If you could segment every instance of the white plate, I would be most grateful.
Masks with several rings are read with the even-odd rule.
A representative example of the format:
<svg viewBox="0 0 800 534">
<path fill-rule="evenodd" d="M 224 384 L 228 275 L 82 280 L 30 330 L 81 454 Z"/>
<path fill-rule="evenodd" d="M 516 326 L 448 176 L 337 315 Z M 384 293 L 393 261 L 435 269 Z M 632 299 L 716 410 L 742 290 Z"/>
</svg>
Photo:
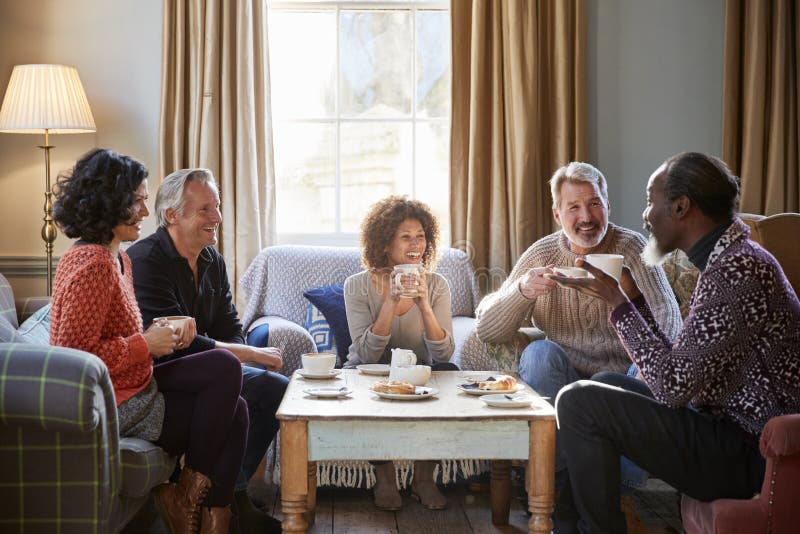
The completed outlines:
<svg viewBox="0 0 800 534">
<path fill-rule="evenodd" d="M 418 400 L 431 398 L 438 394 L 439 390 L 436 388 L 424 386 L 417 386 L 415 390 L 416 394 L 400 394 L 371 391 L 375 394 L 383 398 L 395 400 Z"/>
<path fill-rule="evenodd" d="M 386 364 L 361 364 L 355 368 L 364 374 L 371 375 L 388 376 L 390 372 L 390 365 Z"/>
<path fill-rule="evenodd" d="M 341 374 L 342 370 L 340 369 L 332 369 L 327 373 L 313 373 L 307 370 L 301 368 L 296 370 L 297 373 L 304 378 L 313 379 L 326 379 L 333 378 Z"/>
<path fill-rule="evenodd" d="M 346 387 L 332 387 L 316 387 L 303 389 L 303 392 L 309 395 L 317 397 L 334 398 L 347 396 L 353 391 Z"/>
<path fill-rule="evenodd" d="M 482 395 L 497 394 L 512 394 L 524 389 L 524 385 L 517 383 L 515 389 L 509 390 L 487 390 L 476 388 L 465 388 L 463 383 L 455 386 L 460 390 L 468 394 L 473 395 Z"/>
<path fill-rule="evenodd" d="M 487 405 L 495 407 L 508 408 L 527 407 L 531 406 L 534 398 L 530 395 L 510 395 L 511 399 L 504 394 L 490 394 L 481 396 L 480 400 L 484 401 Z"/>
</svg>

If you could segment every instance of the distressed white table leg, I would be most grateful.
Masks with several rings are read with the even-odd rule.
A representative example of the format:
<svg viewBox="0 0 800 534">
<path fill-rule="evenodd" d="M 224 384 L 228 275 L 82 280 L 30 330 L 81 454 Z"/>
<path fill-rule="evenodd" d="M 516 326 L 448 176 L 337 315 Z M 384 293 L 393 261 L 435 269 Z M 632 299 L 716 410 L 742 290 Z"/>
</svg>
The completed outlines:
<svg viewBox="0 0 800 534">
<path fill-rule="evenodd" d="M 531 515 L 528 524 L 529 533 L 551 533 L 553 526 L 551 515 L 553 511 L 554 499 L 554 471 L 555 449 L 555 419 L 535 419 L 530 422 L 528 474 L 528 504 Z"/>
<path fill-rule="evenodd" d="M 309 527 L 304 514 L 307 506 L 308 486 L 308 455 L 307 422 L 303 420 L 281 420 L 281 496 L 282 510 L 285 516 L 282 526 L 283 532 L 305 533 Z"/>
</svg>

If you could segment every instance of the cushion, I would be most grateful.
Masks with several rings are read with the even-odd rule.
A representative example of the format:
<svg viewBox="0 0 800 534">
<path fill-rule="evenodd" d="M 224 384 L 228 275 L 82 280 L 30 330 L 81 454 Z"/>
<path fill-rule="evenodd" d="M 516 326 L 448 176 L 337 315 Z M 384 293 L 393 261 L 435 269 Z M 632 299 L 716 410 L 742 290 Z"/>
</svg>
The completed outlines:
<svg viewBox="0 0 800 534">
<path fill-rule="evenodd" d="M 19 327 L 18 332 L 25 342 L 38 345 L 49 345 L 50 317 L 51 306 L 48 304 L 38 310 L 32 315 Z"/>
<path fill-rule="evenodd" d="M 304 326 L 309 332 L 316 346 L 318 352 L 336 352 L 336 345 L 330 325 L 321 311 L 313 304 L 309 304 L 306 320 Z"/>
<path fill-rule="evenodd" d="M 321 311 L 331 328 L 337 349 L 338 365 L 341 366 L 346 361 L 349 348 L 352 342 L 348 328 L 343 291 L 343 284 L 324 286 L 309 290 L 303 293 L 308 300 Z"/>
</svg>

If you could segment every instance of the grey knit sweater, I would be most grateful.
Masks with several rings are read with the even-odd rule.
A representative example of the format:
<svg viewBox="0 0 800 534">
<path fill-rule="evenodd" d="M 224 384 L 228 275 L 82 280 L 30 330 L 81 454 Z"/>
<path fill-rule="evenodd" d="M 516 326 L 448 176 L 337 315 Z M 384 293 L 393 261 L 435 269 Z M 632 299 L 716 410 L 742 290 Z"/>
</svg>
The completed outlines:
<svg viewBox="0 0 800 534">
<path fill-rule="evenodd" d="M 499 290 L 485 297 L 476 310 L 478 337 L 485 342 L 502 342 L 510 339 L 520 327 L 532 324 L 543 331 L 549 339 L 562 347 L 577 371 L 586 376 L 605 370 L 625 372 L 632 362 L 608 320 L 612 309 L 603 301 L 569 289 L 557 287 L 547 295 L 529 301 L 519 290 L 519 279 L 531 268 L 553 264 L 557 266 L 573 266 L 576 258 L 581 257 L 569 249 L 567 238 L 561 230 L 537 241 L 522 255 L 507 279 Z M 678 305 L 661 267 L 648 267 L 642 261 L 640 255 L 646 243 L 641 234 L 609 223 L 608 231 L 595 252 L 622 254 L 638 285 L 651 307 L 655 317 L 664 332 L 671 337 L 679 331 L 681 321 Z"/>
</svg>

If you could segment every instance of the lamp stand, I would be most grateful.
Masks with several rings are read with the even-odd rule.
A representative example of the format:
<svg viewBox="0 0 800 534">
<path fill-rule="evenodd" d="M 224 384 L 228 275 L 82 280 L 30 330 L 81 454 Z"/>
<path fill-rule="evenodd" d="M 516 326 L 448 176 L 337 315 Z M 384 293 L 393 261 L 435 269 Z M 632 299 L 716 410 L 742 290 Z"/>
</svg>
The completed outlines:
<svg viewBox="0 0 800 534">
<path fill-rule="evenodd" d="M 57 229 L 53 221 L 52 213 L 53 207 L 50 172 L 50 149 L 55 147 L 49 145 L 49 134 L 48 129 L 45 129 L 45 141 L 44 145 L 38 147 L 45 151 L 46 181 L 43 226 L 41 232 L 42 239 L 45 240 L 47 277 L 46 282 L 47 295 L 51 297 L 52 291 L 52 259 L 54 244 L 57 234 Z"/>
</svg>

